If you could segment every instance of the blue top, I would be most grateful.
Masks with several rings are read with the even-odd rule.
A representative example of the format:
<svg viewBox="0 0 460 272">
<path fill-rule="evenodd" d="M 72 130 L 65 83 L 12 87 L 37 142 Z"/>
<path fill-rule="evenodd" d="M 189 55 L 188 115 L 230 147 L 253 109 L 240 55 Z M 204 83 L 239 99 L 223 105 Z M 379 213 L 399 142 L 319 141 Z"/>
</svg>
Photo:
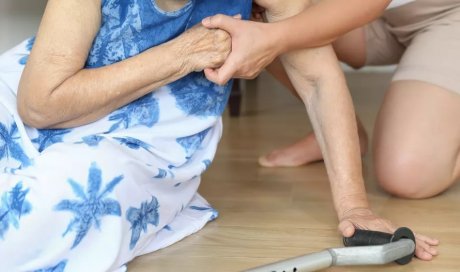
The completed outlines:
<svg viewBox="0 0 460 272">
<path fill-rule="evenodd" d="M 24 142 L 31 157 L 57 143 L 83 143 L 96 147 L 104 139 L 118 142 L 130 148 L 146 150 L 161 162 L 156 164 L 172 173 L 170 178 L 186 180 L 201 173 L 203 165 L 208 166 L 214 155 L 221 132 L 220 119 L 228 100 L 231 84 L 220 86 L 208 81 L 202 72 L 194 72 L 172 83 L 162 87 L 116 110 L 93 123 L 69 129 L 36 129 L 19 125 L 18 130 L 23 136 Z M 86 63 L 86 68 L 95 68 L 109 65 L 139 54 L 146 50 L 175 38 L 188 29 L 201 22 L 203 18 L 220 13 L 233 16 L 240 13 L 245 19 L 249 17 L 253 0 L 191 0 L 182 8 L 173 12 L 165 12 L 157 6 L 155 0 L 102 0 L 102 16 L 101 27 L 95 38 Z M 2 73 L 0 68 L 0 81 L 4 82 L 16 93 L 20 75 L 35 40 L 31 38 L 3 57 L 6 58 L 12 54 L 18 58 L 15 68 L 18 73 Z M 6 70 L 11 71 L 11 62 Z"/>
<path fill-rule="evenodd" d="M 183 7 L 177 11 L 167 12 L 158 7 L 155 0 L 102 0 L 102 25 L 95 39 L 86 64 L 86 68 L 94 68 L 109 65 L 139 54 L 146 50 L 175 38 L 188 29 L 201 22 L 203 18 L 220 13 L 233 16 L 240 13 L 246 20 L 250 15 L 252 0 L 227 0 L 223 1 L 209 0 L 191 0 Z M 231 85 L 230 83 L 223 89 L 206 80 L 202 72 L 198 72 L 189 75 L 171 84 L 172 92 L 176 99 L 188 100 L 192 96 L 197 99 L 177 103 L 188 114 L 194 115 L 215 116 L 221 115 L 227 102 Z M 212 100 L 217 103 L 206 104 L 202 102 L 209 99 L 212 95 Z"/>
</svg>

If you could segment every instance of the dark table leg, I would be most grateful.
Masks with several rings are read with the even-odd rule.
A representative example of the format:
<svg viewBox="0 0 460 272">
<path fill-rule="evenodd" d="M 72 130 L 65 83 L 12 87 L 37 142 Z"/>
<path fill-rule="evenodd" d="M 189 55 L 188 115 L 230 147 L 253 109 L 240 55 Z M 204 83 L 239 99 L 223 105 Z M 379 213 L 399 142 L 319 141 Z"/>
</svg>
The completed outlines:
<svg viewBox="0 0 460 272">
<path fill-rule="evenodd" d="M 229 104 L 230 114 L 231 117 L 236 117 L 240 116 L 241 107 L 242 95 L 241 87 L 239 79 L 235 79 L 233 85 L 229 100 Z"/>
</svg>

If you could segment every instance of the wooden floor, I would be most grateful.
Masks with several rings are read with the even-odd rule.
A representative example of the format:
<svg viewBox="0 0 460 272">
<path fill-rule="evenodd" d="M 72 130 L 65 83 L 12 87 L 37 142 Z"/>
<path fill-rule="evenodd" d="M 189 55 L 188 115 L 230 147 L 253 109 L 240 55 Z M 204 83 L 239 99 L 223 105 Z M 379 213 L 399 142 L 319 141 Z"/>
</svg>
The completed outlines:
<svg viewBox="0 0 460 272">
<path fill-rule="evenodd" d="M 245 93 L 242 118 L 234 119 L 226 118 L 224 135 L 215 162 L 204 177 L 200 191 L 220 212 L 220 217 L 214 222 L 210 223 L 200 232 L 168 248 L 136 259 L 129 267 L 130 272 L 164 271 L 213 272 L 238 271 L 262 264 L 327 248 L 341 246 L 341 239 L 336 230 L 336 218 L 332 207 L 328 184 L 323 164 L 320 163 L 295 169 L 264 169 L 257 166 L 257 156 L 275 147 L 289 143 L 299 138 L 310 130 L 303 106 L 269 78 L 264 75 L 256 86 L 253 81 Z M 375 186 L 369 154 L 365 160 L 365 175 L 370 198 L 375 211 L 399 224 L 409 226 L 415 230 L 441 239 L 440 256 L 431 262 L 414 261 L 406 266 L 393 265 L 376 268 L 335 268 L 327 271 L 460 271 L 460 248 L 460 184 L 443 195 L 433 199 L 421 201 L 410 201 L 391 198 Z M 0 53 L 25 39 L 36 31 L 46 0 L 0 0 Z M 376 74 L 365 75 L 351 74 L 349 80 L 359 115 L 370 132 L 389 77 Z"/>
<path fill-rule="evenodd" d="M 215 272 L 239 271 L 263 264 L 332 247 L 341 247 L 341 239 L 336 230 L 337 221 L 333 209 L 324 165 L 320 163 L 293 169 L 265 169 L 257 166 L 257 157 L 275 147 L 289 143 L 306 134 L 311 129 L 303 106 L 286 92 L 268 76 L 264 75 L 256 82 L 250 82 L 245 93 L 242 116 L 236 119 L 224 118 L 225 130 L 215 162 L 204 176 L 200 192 L 220 213 L 220 217 L 206 226 L 202 231 L 172 246 L 157 252 L 138 258 L 128 266 L 131 272 L 162 271 Z M 414 230 L 441 239 L 440 254 L 433 262 L 414 261 L 406 266 L 391 265 L 378 267 L 363 267 L 333 268 L 326 271 L 460 271 L 460 188 L 459 184 L 446 193 L 433 199 L 418 201 L 401 200 L 389 196 L 376 187 L 372 171 L 372 165 L 368 155 L 364 161 L 364 170 L 370 200 L 375 211 L 398 224 L 410 227 Z M 349 74 L 348 76 L 358 113 L 370 133 L 380 103 L 389 80 L 389 74 Z"/>
</svg>

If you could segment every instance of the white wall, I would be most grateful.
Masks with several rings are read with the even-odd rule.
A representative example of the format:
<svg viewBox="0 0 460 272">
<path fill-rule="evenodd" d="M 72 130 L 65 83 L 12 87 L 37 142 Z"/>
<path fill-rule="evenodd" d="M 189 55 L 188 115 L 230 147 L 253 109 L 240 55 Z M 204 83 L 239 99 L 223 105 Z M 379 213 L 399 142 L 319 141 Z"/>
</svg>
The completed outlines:
<svg viewBox="0 0 460 272">
<path fill-rule="evenodd" d="M 36 33 L 44 8 L 46 4 L 46 0 L 0 0 L 0 53 L 10 48 Z"/>
</svg>

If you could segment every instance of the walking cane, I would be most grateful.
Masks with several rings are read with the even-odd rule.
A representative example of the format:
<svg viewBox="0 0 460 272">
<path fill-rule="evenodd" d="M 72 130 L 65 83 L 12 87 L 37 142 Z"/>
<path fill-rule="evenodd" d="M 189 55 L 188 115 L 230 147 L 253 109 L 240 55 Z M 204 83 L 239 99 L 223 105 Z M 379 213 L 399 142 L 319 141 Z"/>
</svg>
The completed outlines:
<svg viewBox="0 0 460 272">
<path fill-rule="evenodd" d="M 409 263 L 414 255 L 415 251 L 415 237 L 413 233 L 410 229 L 404 227 L 398 229 L 393 235 L 386 233 L 376 231 L 356 230 L 354 235 L 348 238 L 344 238 L 343 242 L 346 247 L 342 248 L 334 248 L 293 258 L 270 264 L 247 270 L 244 272 L 304 272 L 321 270 L 333 266 L 372 265 L 380 265 L 389 263 L 394 261 L 399 264 L 403 265 Z"/>
</svg>

